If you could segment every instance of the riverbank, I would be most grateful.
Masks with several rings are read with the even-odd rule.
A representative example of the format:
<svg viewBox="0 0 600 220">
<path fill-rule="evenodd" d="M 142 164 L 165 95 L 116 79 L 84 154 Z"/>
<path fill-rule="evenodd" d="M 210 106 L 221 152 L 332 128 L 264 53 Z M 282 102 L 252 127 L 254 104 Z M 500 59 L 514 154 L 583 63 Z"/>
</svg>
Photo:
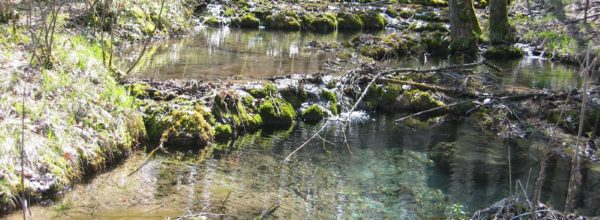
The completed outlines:
<svg viewBox="0 0 600 220">
<path fill-rule="evenodd" d="M 124 159 L 144 141 L 146 133 L 141 115 L 137 108 L 136 100 L 118 80 L 123 74 L 112 66 L 112 52 L 116 46 L 154 38 L 161 38 L 182 34 L 190 29 L 188 18 L 192 14 L 180 9 L 186 5 L 179 1 L 167 1 L 167 8 L 152 0 L 141 4 L 131 1 L 120 2 L 117 6 L 119 15 L 110 12 L 98 13 L 98 9 L 80 2 L 50 7 L 34 5 L 33 15 L 52 13 L 46 18 L 39 16 L 31 21 L 33 32 L 26 28 L 29 4 L 18 1 L 1 3 L 2 19 L 0 26 L 0 67 L 3 71 L 0 88 L 0 201 L 0 214 L 8 213 L 21 206 L 19 197 L 25 196 L 32 205 L 53 200 L 55 196 L 71 188 L 74 184 L 103 171 Z M 23 156 L 24 169 L 20 168 Z M 21 184 L 22 175 L 25 185 Z M 24 148 L 20 143 L 24 139 Z"/>
</svg>

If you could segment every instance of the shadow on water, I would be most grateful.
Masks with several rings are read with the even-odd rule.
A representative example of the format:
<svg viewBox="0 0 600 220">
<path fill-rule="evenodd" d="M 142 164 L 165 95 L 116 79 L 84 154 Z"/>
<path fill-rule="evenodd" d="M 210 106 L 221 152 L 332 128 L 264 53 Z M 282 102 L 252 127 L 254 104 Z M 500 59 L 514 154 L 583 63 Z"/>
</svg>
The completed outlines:
<svg viewBox="0 0 600 220">
<path fill-rule="evenodd" d="M 348 137 L 351 154 L 344 144 L 339 125 L 334 124 L 326 128 L 323 137 L 329 141 L 315 140 L 296 154 L 291 162 L 283 163 L 284 158 L 311 136 L 320 127 L 301 124 L 287 131 L 252 133 L 237 139 L 234 145 L 218 144 L 197 152 L 174 152 L 155 156 L 134 175 L 126 175 L 142 164 L 144 155 L 138 154 L 113 171 L 100 175 L 89 184 L 76 187 L 72 192 L 68 192 L 60 203 L 50 208 L 33 207 L 34 216 L 58 216 L 62 219 L 104 218 L 109 219 L 140 219 L 172 217 L 199 213 L 236 218 L 261 216 L 267 213 L 276 218 L 376 218 L 406 219 L 443 218 L 453 204 L 462 204 L 466 212 L 479 209 L 509 195 L 508 177 L 507 147 L 511 147 L 512 181 L 519 179 L 530 194 L 539 169 L 538 157 L 546 143 L 534 140 L 502 140 L 461 122 L 448 122 L 429 130 L 417 130 L 393 124 L 394 116 L 380 116 L 350 127 Z M 543 198 L 555 207 L 561 207 L 568 181 L 566 160 L 555 158 L 549 162 Z M 582 198 L 581 212 L 596 216 L 600 211 L 596 205 L 600 202 L 597 184 L 600 180 L 600 167 L 596 165 L 585 168 L 583 186 L 587 193 Z M 433 161 L 432 148 L 445 143 L 456 145 L 455 154 L 447 158 L 449 167 L 445 168 L 438 166 L 439 161 Z"/>
</svg>

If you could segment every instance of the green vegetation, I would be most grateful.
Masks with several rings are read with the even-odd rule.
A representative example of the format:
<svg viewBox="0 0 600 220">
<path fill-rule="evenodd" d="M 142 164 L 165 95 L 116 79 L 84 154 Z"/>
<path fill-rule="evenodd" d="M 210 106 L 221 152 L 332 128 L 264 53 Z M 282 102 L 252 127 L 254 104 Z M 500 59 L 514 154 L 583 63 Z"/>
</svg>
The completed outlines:
<svg viewBox="0 0 600 220">
<path fill-rule="evenodd" d="M 248 13 L 244 15 L 240 18 L 239 25 L 242 28 L 249 28 L 254 29 L 258 28 L 260 24 L 260 20 L 258 18 L 257 19 L 253 13 Z"/>
<path fill-rule="evenodd" d="M 354 13 L 349 13 L 343 12 L 338 14 L 338 29 L 341 30 L 361 30 L 364 28 L 364 24 L 360 16 Z"/>
<path fill-rule="evenodd" d="M 321 107 L 317 104 L 313 104 L 304 110 L 301 115 L 302 120 L 307 123 L 311 124 L 315 124 L 319 122 L 324 118 L 325 114 Z"/>
<path fill-rule="evenodd" d="M 384 28 L 386 24 L 386 21 L 384 17 L 380 12 L 374 11 L 370 11 L 366 12 L 360 12 L 358 15 L 362 21 L 363 23 L 363 28 L 369 30 L 380 30 Z"/>
<path fill-rule="evenodd" d="M 263 119 L 264 125 L 268 126 L 279 127 L 290 127 L 293 123 L 294 118 L 296 117 L 296 113 L 293 107 L 290 103 L 284 101 L 284 100 L 278 98 L 274 98 L 266 101 L 261 105 L 258 110 L 260 115 Z"/>
<path fill-rule="evenodd" d="M 272 29 L 288 30 L 293 31 L 297 31 L 301 29 L 302 28 L 301 21 L 297 15 L 295 13 L 291 12 L 277 12 L 276 14 L 270 15 L 266 17 L 266 27 Z"/>
<path fill-rule="evenodd" d="M 523 52 L 519 48 L 512 46 L 507 46 L 501 45 L 503 46 L 494 46 L 489 48 L 485 51 L 483 55 L 485 58 L 492 59 L 503 59 L 501 60 L 510 59 L 514 59 L 523 57 Z"/>
<path fill-rule="evenodd" d="M 230 125 L 218 123 L 214 128 L 215 130 L 215 139 L 219 141 L 227 140 L 227 139 L 231 138 L 232 134 L 233 134 L 233 130 Z"/>
</svg>

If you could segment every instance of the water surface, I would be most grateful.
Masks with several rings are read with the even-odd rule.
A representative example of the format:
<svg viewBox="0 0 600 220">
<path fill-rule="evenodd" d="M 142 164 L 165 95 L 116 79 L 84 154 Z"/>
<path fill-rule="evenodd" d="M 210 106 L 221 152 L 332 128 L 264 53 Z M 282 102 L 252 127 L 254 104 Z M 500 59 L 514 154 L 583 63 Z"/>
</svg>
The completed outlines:
<svg viewBox="0 0 600 220">
<path fill-rule="evenodd" d="M 517 190 L 509 188 L 508 147 L 511 151 L 512 181 L 520 180 L 526 191 L 530 193 L 539 170 L 540 149 L 548 147 L 544 142 L 519 140 L 511 141 L 498 139 L 464 123 L 448 122 L 429 130 L 417 130 L 393 123 L 394 116 L 378 116 L 370 120 L 352 125 L 348 133 L 348 147 L 344 144 L 339 125 L 333 124 L 325 129 L 323 137 L 328 141 L 318 139 L 311 142 L 298 152 L 288 164 L 283 159 L 321 127 L 300 124 L 289 131 L 270 132 L 261 131 L 242 137 L 231 144 L 215 145 L 199 152 L 173 152 L 152 157 L 144 164 L 145 155 L 137 154 L 114 170 L 96 177 L 88 184 L 79 185 L 51 208 L 33 207 L 32 212 L 35 218 L 86 219 L 159 219 L 203 213 L 211 217 L 248 218 L 267 216 L 282 219 L 414 219 L 445 218 L 454 204 L 459 204 L 468 212 L 487 206 Z M 566 162 L 556 157 L 549 165 L 543 197 L 550 205 L 561 207 L 568 180 Z M 600 180 L 600 167 L 596 166 L 584 169 L 583 187 L 586 193 L 581 199 L 580 210 L 589 215 L 600 214 L 598 184 Z M 457 145 L 456 154 L 450 160 L 448 169 L 438 167 L 431 159 L 431 149 L 442 142 L 453 143 Z M 129 175 L 141 165 L 141 170 Z M 9 218 L 18 219 L 18 214 Z"/>
</svg>

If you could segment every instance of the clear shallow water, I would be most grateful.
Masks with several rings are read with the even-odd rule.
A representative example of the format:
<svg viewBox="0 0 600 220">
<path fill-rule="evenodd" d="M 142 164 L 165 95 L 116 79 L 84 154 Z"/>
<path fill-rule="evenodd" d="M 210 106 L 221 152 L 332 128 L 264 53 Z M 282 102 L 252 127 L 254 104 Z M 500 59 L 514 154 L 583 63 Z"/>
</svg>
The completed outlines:
<svg viewBox="0 0 600 220">
<path fill-rule="evenodd" d="M 134 71 L 133 77 L 160 79 L 190 79 L 213 80 L 242 79 L 260 79 L 265 77 L 289 75 L 296 73 L 304 74 L 309 73 L 317 73 L 342 74 L 346 70 L 353 67 L 353 63 L 348 63 L 337 59 L 334 52 L 307 47 L 313 41 L 328 43 L 348 41 L 361 33 L 337 33 L 321 34 L 301 32 L 287 32 L 256 30 L 246 30 L 223 28 L 210 28 L 206 27 L 198 30 L 197 34 L 184 38 L 152 43 Z M 550 62 L 536 57 L 528 57 L 523 59 L 508 61 L 489 61 L 507 71 L 496 73 L 500 78 L 501 84 L 528 88 L 568 90 L 580 84 L 580 79 L 577 67 Z M 449 61 L 444 59 L 432 58 L 425 61 L 408 58 L 400 60 L 389 60 L 384 63 L 389 67 L 431 68 L 429 67 L 448 65 Z M 128 67 L 136 59 L 143 46 L 137 45 L 122 51 L 119 55 L 120 66 Z M 385 34 L 385 31 L 373 34 Z"/>
<path fill-rule="evenodd" d="M 195 35 L 181 39 L 155 43 L 150 46 L 147 54 L 142 60 L 134 75 L 138 77 L 150 77 L 158 79 L 201 79 L 205 80 L 226 79 L 256 79 L 279 75 L 288 75 L 296 73 L 313 73 L 330 71 L 328 62 L 335 62 L 334 53 L 308 48 L 307 45 L 312 41 L 328 42 L 347 41 L 357 34 L 348 33 L 318 34 L 302 32 L 287 32 L 233 29 L 225 28 L 210 28 L 206 27 L 200 29 Z M 120 55 L 125 61 L 122 65 L 128 66 L 137 56 L 141 50 L 141 46 L 125 50 Z"/>
<path fill-rule="evenodd" d="M 537 149 L 547 147 L 545 143 L 533 141 L 504 141 L 488 135 L 464 123 L 446 123 L 430 130 L 416 130 L 392 123 L 395 116 L 381 116 L 351 126 L 348 135 L 350 150 L 345 146 L 337 124 L 326 128 L 324 137 L 333 143 L 316 140 L 307 145 L 295 155 L 290 163 L 283 163 L 284 158 L 321 127 L 301 124 L 289 131 L 271 132 L 262 131 L 242 137 L 230 145 L 216 145 L 198 152 L 163 154 L 153 157 L 137 172 L 130 176 L 131 172 L 143 164 L 145 156 L 138 153 L 117 168 L 93 179 L 90 183 L 76 186 L 74 190 L 65 194 L 63 199 L 51 207 L 33 207 L 32 212 L 35 219 L 57 218 L 62 219 L 161 219 L 203 212 L 217 217 L 238 218 L 253 218 L 269 213 L 270 217 L 284 219 L 419 219 L 444 218 L 452 204 L 462 204 L 465 211 L 472 211 L 486 206 L 510 194 L 507 149 L 511 147 L 512 181 L 519 179 L 531 194 L 533 180 L 537 177 L 539 163 L 535 160 L 541 153 Z M 549 166 L 543 196 L 552 206 L 561 207 L 568 179 L 565 162 L 556 158 Z M 599 198 L 600 167 L 596 166 L 584 169 L 583 187 L 586 193 L 582 198 L 581 211 L 591 215 L 600 213 Z M 438 167 L 431 160 L 430 150 L 440 142 L 455 143 L 458 147 L 447 171 Z M 8 219 L 19 219 L 20 215 L 16 214 Z"/>
</svg>

